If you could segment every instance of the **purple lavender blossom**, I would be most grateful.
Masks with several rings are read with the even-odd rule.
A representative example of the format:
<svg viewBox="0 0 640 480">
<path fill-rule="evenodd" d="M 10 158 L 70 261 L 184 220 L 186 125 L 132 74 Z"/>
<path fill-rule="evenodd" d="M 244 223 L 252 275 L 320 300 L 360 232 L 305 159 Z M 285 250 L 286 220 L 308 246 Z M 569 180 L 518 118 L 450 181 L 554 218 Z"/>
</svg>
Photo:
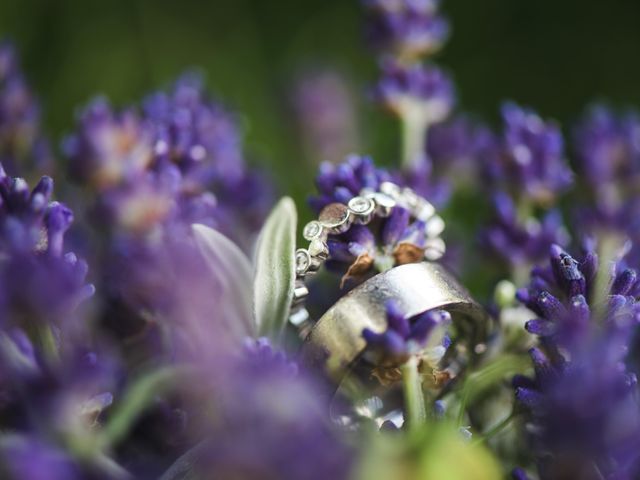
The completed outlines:
<svg viewBox="0 0 640 480">
<path fill-rule="evenodd" d="M 438 14 L 439 0 L 363 0 L 368 15 L 367 36 L 370 43 L 376 49 L 399 58 L 410 60 L 431 54 L 438 50 L 447 39 L 449 31 L 448 23 Z"/>
<path fill-rule="evenodd" d="M 323 69 L 306 72 L 297 80 L 291 100 L 292 105 L 302 139 L 302 144 L 306 153 L 306 157 L 317 163 L 324 161 L 332 163 L 339 163 L 349 152 L 358 151 L 359 138 L 358 125 L 352 89 L 345 77 L 336 71 Z"/>
<path fill-rule="evenodd" d="M 168 327 L 174 334 L 181 329 L 176 326 L 196 316 L 207 318 L 216 310 L 215 286 L 211 286 L 211 273 L 204 264 L 191 236 L 191 224 L 197 223 L 214 227 L 233 239 L 245 249 L 249 249 L 271 203 L 270 181 L 247 166 L 242 148 L 242 138 L 233 115 L 207 97 L 197 76 L 185 76 L 180 79 L 170 93 L 157 93 L 148 97 L 141 110 L 134 108 L 115 113 L 104 100 L 97 100 L 81 114 L 77 131 L 64 142 L 72 176 L 83 185 L 89 207 L 86 213 L 94 228 L 85 235 L 99 238 L 102 243 L 96 263 L 100 264 L 100 280 L 105 309 L 101 316 L 120 338 L 135 338 L 147 345 L 134 347 L 139 354 L 149 348 L 159 350 Z"/>
<path fill-rule="evenodd" d="M 467 117 L 458 115 L 445 122 L 435 124 L 430 127 L 427 136 L 427 157 L 431 159 L 435 173 L 439 176 L 448 175 L 456 181 L 466 174 L 468 181 L 479 172 L 478 159 L 480 154 L 493 140 L 493 136 L 489 129 Z"/>
<path fill-rule="evenodd" d="M 502 109 L 502 117 L 504 124 L 503 134 L 493 145 L 489 145 L 483 155 L 483 162 L 486 175 L 492 184 L 511 191 L 518 198 L 525 198 L 534 204 L 547 205 L 572 183 L 572 174 L 564 157 L 564 144 L 562 135 L 558 126 L 551 122 L 546 122 L 534 112 L 511 103 L 506 103 Z"/>
<path fill-rule="evenodd" d="M 337 165 L 326 162 L 321 163 L 315 182 L 319 195 L 310 198 L 309 203 L 315 212 L 319 212 L 327 205 L 335 202 L 347 204 L 350 199 L 360 194 L 361 190 L 365 188 L 377 191 L 382 182 L 392 180 L 392 175 L 384 169 L 376 167 L 372 159 L 367 156 L 350 155 L 341 163 Z"/>
<path fill-rule="evenodd" d="M 432 248 L 442 254 L 445 246 L 438 237 L 444 225 L 439 217 L 433 217 L 427 221 L 412 220 L 408 211 L 400 207 L 395 207 L 390 216 L 372 225 L 354 225 L 344 234 L 330 236 L 328 241 L 329 255 L 326 265 L 329 270 L 343 274 L 342 286 L 353 287 L 376 273 L 398 265 L 420 261 L 425 257 L 425 252 Z"/>
<path fill-rule="evenodd" d="M 589 247 L 579 262 L 557 246 L 552 246 L 549 267 L 534 270 L 530 287 L 519 292 L 519 298 L 539 317 L 527 323 L 526 329 L 539 337 L 539 346 L 530 351 L 535 371 L 534 378 L 516 377 L 514 381 L 517 399 L 527 413 L 530 435 L 540 474 L 544 478 L 564 478 L 568 474 L 582 478 L 633 478 L 640 468 L 638 452 L 633 446 L 640 440 L 640 411 L 637 399 L 636 376 L 625 368 L 625 360 L 633 333 L 640 321 L 640 310 L 636 298 L 639 290 L 636 271 L 626 269 L 616 271 L 611 279 L 610 290 L 604 305 L 593 304 L 598 293 L 594 291 L 598 265 L 597 255 Z"/>
<path fill-rule="evenodd" d="M 354 452 L 339 439 L 328 421 L 324 399 L 327 392 L 305 371 L 296 363 L 270 346 L 265 339 L 249 340 L 243 352 L 223 369 L 214 368 L 214 384 L 210 370 L 205 376 L 216 392 L 215 411 L 220 413 L 217 425 L 207 431 L 208 438 L 201 448 L 202 452 L 194 463 L 197 472 L 214 472 L 226 478 L 269 478 L 290 479 L 307 478 L 311 479 L 346 478 L 355 459 Z"/>
<path fill-rule="evenodd" d="M 97 201 L 105 212 L 106 220 L 118 229 L 150 232 L 164 223 L 177 221 L 187 224 L 197 222 L 224 228 L 235 225 L 240 231 L 230 232 L 241 238 L 255 231 L 270 205 L 270 193 L 265 182 L 246 166 L 241 146 L 241 139 L 233 117 L 218 104 L 207 99 L 198 77 L 184 76 L 176 84 L 171 94 L 159 93 L 152 95 L 145 101 L 142 114 L 133 109 L 115 114 L 104 100 L 96 100 L 82 115 L 77 132 L 65 141 L 65 150 L 70 160 L 70 170 L 73 177 L 97 190 Z"/>
<path fill-rule="evenodd" d="M 52 155 L 47 141 L 42 134 L 40 124 L 40 114 L 39 107 L 25 80 L 13 45 L 6 42 L 0 42 L 0 161 L 11 176 L 19 172 L 33 174 L 51 173 Z"/>
<path fill-rule="evenodd" d="M 14 434 L 4 436 L 0 441 L 0 457 L 1 461 L 0 474 L 8 480 L 74 480 L 82 478 L 80 468 L 67 453 L 43 442 L 42 439 Z"/>
<path fill-rule="evenodd" d="M 602 201 L 615 200 L 617 197 L 607 198 L 616 194 L 618 199 L 629 189 L 633 190 L 640 177 L 640 119 L 634 111 L 623 115 L 617 115 L 605 106 L 599 105 L 593 107 L 576 127 L 574 133 L 574 146 L 576 153 L 576 166 L 590 186 L 595 189 L 596 194 Z"/>
<path fill-rule="evenodd" d="M 640 212 L 640 201 L 638 197 L 638 186 L 640 179 L 640 121 L 636 113 L 631 112 L 621 116 L 603 106 L 594 106 L 576 128 L 574 138 L 574 148 L 576 152 L 576 166 L 584 179 L 582 206 L 576 210 L 576 223 L 584 234 L 618 236 L 621 240 L 628 239 L 630 250 L 626 258 L 627 262 L 634 267 L 640 266 L 640 224 L 637 220 Z"/>
<path fill-rule="evenodd" d="M 380 333 L 367 329 L 361 333 L 368 345 L 364 357 L 377 366 L 398 367 L 407 362 L 411 356 L 428 357 L 429 365 L 436 365 L 445 353 L 449 342 L 447 337 L 442 338 L 442 332 L 435 336 L 436 330 L 445 328 L 451 323 L 451 318 L 448 312 L 441 310 L 428 311 L 408 319 L 395 302 L 389 302 L 386 307 L 388 325 L 386 330 Z M 427 353 L 427 344 L 431 347 Z M 434 337 L 440 338 L 434 342 Z"/>
<path fill-rule="evenodd" d="M 526 265 L 531 262 L 545 257 L 551 244 L 567 245 L 569 238 L 561 212 L 557 209 L 552 209 L 545 213 L 540 220 L 533 216 L 528 217 L 523 220 L 519 218 L 516 206 L 512 198 L 504 192 L 498 192 L 493 195 L 492 204 L 494 215 L 491 226 L 484 231 L 481 238 L 482 244 L 490 249 L 492 253 L 504 258 L 512 265 Z"/>
<path fill-rule="evenodd" d="M 63 204 L 52 201 L 53 181 L 45 176 L 31 191 L 24 179 L 8 177 L 0 165 L 0 248 L 3 258 L 0 268 L 0 282 L 2 286 L 0 300 L 3 324 L 24 327 L 24 322 L 53 322 L 58 325 L 63 321 L 68 322 L 77 304 L 94 293 L 93 286 L 86 284 L 87 264 L 73 253 L 65 251 L 64 237 L 73 220 L 73 213 Z"/>
<path fill-rule="evenodd" d="M 514 267 L 523 266 L 538 261 L 552 243 L 567 244 L 568 235 L 558 211 L 550 210 L 540 219 L 537 209 L 542 210 L 553 204 L 560 193 L 566 190 L 572 181 L 572 175 L 563 156 L 563 139 L 559 128 L 553 123 L 545 122 L 531 110 L 521 108 L 513 104 L 505 104 L 502 110 L 504 129 L 502 136 L 491 141 L 485 141 L 480 156 L 495 211 L 494 219 L 489 227 L 483 234 L 483 240 L 493 251 Z"/>
<path fill-rule="evenodd" d="M 403 65 L 393 61 L 383 62 L 382 71 L 382 76 L 376 88 L 376 95 L 380 103 L 404 121 L 428 125 L 440 122 L 448 116 L 455 102 L 455 95 L 452 82 L 442 70 L 434 66 L 417 64 Z"/>
</svg>

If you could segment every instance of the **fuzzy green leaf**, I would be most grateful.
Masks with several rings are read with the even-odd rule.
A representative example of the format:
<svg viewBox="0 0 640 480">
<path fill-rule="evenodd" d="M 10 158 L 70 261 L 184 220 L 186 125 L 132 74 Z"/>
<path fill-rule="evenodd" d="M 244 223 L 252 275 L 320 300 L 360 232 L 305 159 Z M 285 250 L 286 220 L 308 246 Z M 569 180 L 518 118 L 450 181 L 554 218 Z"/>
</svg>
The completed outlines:
<svg viewBox="0 0 640 480">
<path fill-rule="evenodd" d="M 254 311 L 258 332 L 277 340 L 285 328 L 292 299 L 295 280 L 295 252 L 297 217 L 296 207 L 292 199 L 288 197 L 284 197 L 279 201 L 270 214 L 259 236 L 256 252 L 254 287 Z"/>
<path fill-rule="evenodd" d="M 255 330 L 252 318 L 251 306 L 252 298 L 251 285 L 252 269 L 250 261 L 237 245 L 218 231 L 201 224 L 193 224 L 192 228 L 195 238 L 204 259 L 212 274 L 212 290 L 216 288 L 222 289 L 220 297 L 220 318 L 224 318 L 232 332 L 241 337 L 254 334 Z"/>
</svg>

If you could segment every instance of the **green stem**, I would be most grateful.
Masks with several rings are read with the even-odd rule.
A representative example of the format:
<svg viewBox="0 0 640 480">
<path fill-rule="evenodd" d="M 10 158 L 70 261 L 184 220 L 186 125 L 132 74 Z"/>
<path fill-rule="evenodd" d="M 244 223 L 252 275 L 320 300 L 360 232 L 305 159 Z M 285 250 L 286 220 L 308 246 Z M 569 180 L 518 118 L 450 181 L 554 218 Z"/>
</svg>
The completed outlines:
<svg viewBox="0 0 640 480">
<path fill-rule="evenodd" d="M 593 297 L 591 303 L 595 311 L 595 318 L 601 318 L 606 308 L 609 293 L 611 278 L 611 269 L 612 263 L 618 259 L 622 250 L 623 240 L 617 235 L 609 233 L 602 233 L 599 238 L 598 248 L 599 266 L 594 283 L 594 287 L 592 293 Z"/>
<path fill-rule="evenodd" d="M 410 431 L 414 431 L 426 423 L 426 412 L 422 388 L 422 381 L 418 369 L 419 361 L 417 357 L 411 357 L 401 368 L 403 383 L 403 387 L 405 403 L 405 421 L 408 425 Z"/>
<path fill-rule="evenodd" d="M 504 430 L 510 425 L 513 420 L 517 415 L 513 410 L 509 415 L 495 425 L 486 432 L 482 434 L 482 436 L 473 443 L 482 443 L 492 438 Z"/>
<path fill-rule="evenodd" d="M 401 120 L 402 132 L 402 167 L 406 169 L 411 169 L 418 166 L 420 160 L 425 154 L 426 138 L 428 127 L 428 121 L 419 109 L 408 108 L 406 113 Z"/>
</svg>

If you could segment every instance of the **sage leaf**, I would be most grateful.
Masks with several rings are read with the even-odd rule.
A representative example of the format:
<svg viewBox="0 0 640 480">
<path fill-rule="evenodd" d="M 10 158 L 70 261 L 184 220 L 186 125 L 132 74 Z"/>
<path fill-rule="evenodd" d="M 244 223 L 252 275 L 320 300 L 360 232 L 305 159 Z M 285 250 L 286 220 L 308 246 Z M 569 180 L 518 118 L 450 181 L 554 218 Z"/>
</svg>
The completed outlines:
<svg viewBox="0 0 640 480">
<path fill-rule="evenodd" d="M 256 251 L 254 287 L 254 311 L 258 332 L 275 340 L 280 338 L 285 328 L 293 295 L 295 280 L 295 254 L 297 215 L 295 204 L 291 198 L 285 196 L 277 204 L 268 217 L 259 235 Z"/>
<path fill-rule="evenodd" d="M 221 288 L 220 297 L 220 314 L 232 332 L 241 337 L 255 335 L 255 328 L 252 318 L 252 267 L 250 261 L 235 243 L 219 232 L 202 224 L 193 224 L 192 229 L 197 244 L 205 262 L 211 272 L 212 278 L 212 288 Z M 212 295 L 218 293 L 212 291 Z"/>
</svg>

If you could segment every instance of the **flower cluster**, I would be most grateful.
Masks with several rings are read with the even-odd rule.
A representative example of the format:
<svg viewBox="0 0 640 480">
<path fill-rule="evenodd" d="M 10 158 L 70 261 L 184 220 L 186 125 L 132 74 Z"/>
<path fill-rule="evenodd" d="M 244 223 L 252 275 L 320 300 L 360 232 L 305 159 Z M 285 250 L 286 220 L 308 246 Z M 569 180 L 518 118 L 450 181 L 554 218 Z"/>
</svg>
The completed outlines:
<svg viewBox="0 0 640 480">
<path fill-rule="evenodd" d="M 204 476 L 213 471 L 224 473 L 225 478 L 242 478 L 246 475 L 256 478 L 309 479 L 345 478 L 352 467 L 353 451 L 339 438 L 325 416 L 323 401 L 325 394 L 320 384 L 296 362 L 274 348 L 266 338 L 246 340 L 241 352 L 227 359 L 223 369 L 215 365 L 202 373 L 201 383 L 217 392 L 213 407 L 220 417 L 204 432 L 205 437 L 195 458 L 189 459 L 195 471 Z"/>
<path fill-rule="evenodd" d="M 101 265 L 99 281 L 104 310 L 100 315 L 108 327 L 123 338 L 136 339 L 134 349 L 140 349 L 139 342 L 157 350 L 158 339 L 189 318 L 202 317 L 215 310 L 220 281 L 211 279 L 190 234 L 192 224 L 197 223 L 215 227 L 247 249 L 252 245 L 258 227 L 271 203 L 270 184 L 245 164 L 240 134 L 234 116 L 220 105 L 208 98 L 198 77 L 187 75 L 177 81 L 171 93 L 159 92 L 147 97 L 140 108 L 131 108 L 117 112 L 103 99 L 96 100 L 81 113 L 76 131 L 64 141 L 64 150 L 69 159 L 70 174 L 83 188 L 85 203 L 89 206 L 84 213 L 92 225 L 83 235 L 88 239 L 98 238 L 101 244 L 95 261 Z"/>
<path fill-rule="evenodd" d="M 487 246 L 512 265 L 527 265 L 540 259 L 554 242 L 565 246 L 568 240 L 560 212 L 552 208 L 540 219 L 535 209 L 545 209 L 554 204 L 557 197 L 571 184 L 572 176 L 564 156 L 564 142 L 559 128 L 553 122 L 545 122 L 533 111 L 511 104 L 505 104 L 501 110 L 504 127 L 502 135 L 485 144 L 480 154 L 484 173 L 491 188 L 488 193 L 492 198 L 495 215 L 494 223 L 485 232 L 484 239 Z"/>
<path fill-rule="evenodd" d="M 49 145 L 41 132 L 39 107 L 32 94 L 27 84 L 22 71 L 13 45 L 3 41 L 0 45 L 0 161 L 8 173 L 12 175 L 25 174 L 33 175 L 45 173 L 49 173 L 53 160 Z"/>
<path fill-rule="evenodd" d="M 632 478 L 640 467 L 638 453 L 629 446 L 640 440 L 640 406 L 637 402 L 637 377 L 625 367 L 625 358 L 630 348 L 634 330 L 640 321 L 640 304 L 635 302 L 640 290 L 635 270 L 625 269 L 613 272 L 608 295 L 599 298 L 597 277 L 609 273 L 599 270 L 597 255 L 589 248 L 580 262 L 557 246 L 552 246 L 549 267 L 534 270 L 530 287 L 520 292 L 519 297 L 539 318 L 527 322 L 526 329 L 539 338 L 539 345 L 530 352 L 535 371 L 533 378 L 519 376 L 514 379 L 516 397 L 527 413 L 532 444 L 542 478 L 557 478 L 572 472 L 580 478 L 589 478 L 598 475 L 608 478 Z"/>
<path fill-rule="evenodd" d="M 450 341 L 445 334 L 447 328 L 451 321 L 450 313 L 442 310 L 428 311 L 409 319 L 395 302 L 389 302 L 386 307 L 388 325 L 386 330 L 380 333 L 376 333 L 369 329 L 365 329 L 362 334 L 367 344 L 366 358 L 370 359 L 374 365 L 397 367 L 405 363 L 413 356 L 417 356 L 425 360 L 429 367 L 435 368 L 445 353 Z"/>
<path fill-rule="evenodd" d="M 574 146 L 576 161 L 576 166 L 582 177 L 585 207 L 580 209 L 577 215 L 580 227 L 588 234 L 621 236 L 632 241 L 627 261 L 635 267 L 640 266 L 640 252 L 637 245 L 640 239 L 640 227 L 637 221 L 640 205 L 637 195 L 640 176 L 639 157 L 640 120 L 636 113 L 631 112 L 624 115 L 618 115 L 604 106 L 594 106 L 574 130 Z"/>
</svg>

